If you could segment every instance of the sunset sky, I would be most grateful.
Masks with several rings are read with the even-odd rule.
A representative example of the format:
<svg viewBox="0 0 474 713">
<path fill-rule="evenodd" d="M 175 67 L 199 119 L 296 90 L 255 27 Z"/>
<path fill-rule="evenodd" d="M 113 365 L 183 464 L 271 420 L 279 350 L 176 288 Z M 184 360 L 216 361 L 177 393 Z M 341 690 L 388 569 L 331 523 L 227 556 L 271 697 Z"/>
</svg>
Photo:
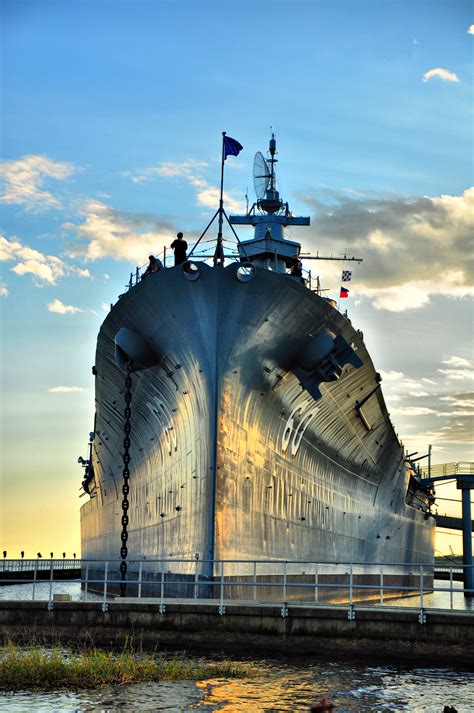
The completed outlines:
<svg viewBox="0 0 474 713">
<path fill-rule="evenodd" d="M 361 329 L 382 383 L 392 420 L 407 449 L 424 453 L 432 443 L 434 463 L 473 459 L 472 244 L 474 210 L 472 118 L 474 19 L 471 3 L 457 0 L 238 0 L 148 0 L 1 0 L 2 65 L 0 198 L 1 438 L 0 547 L 11 555 L 79 551 L 80 470 L 76 457 L 84 455 L 94 416 L 92 367 L 98 330 L 111 304 L 123 290 L 131 271 L 168 245 L 180 229 L 191 244 L 200 234 L 217 208 L 222 130 L 243 144 L 243 152 L 226 160 L 226 212 L 244 212 L 246 192 L 253 203 L 252 167 L 255 151 L 266 151 L 272 127 L 277 138 L 279 189 L 295 215 L 311 215 L 311 226 L 287 234 L 314 255 L 358 255 L 364 262 L 354 267 L 347 308 L 354 326 Z M 327 295 L 338 296 L 342 263 L 307 263 L 305 267 L 319 274 Z M 439 535 L 436 549 L 461 551 L 460 533 Z M 461 514 L 456 504 L 440 500 L 439 513 Z M 458 498 L 455 487 L 437 488 L 441 497 Z"/>
</svg>

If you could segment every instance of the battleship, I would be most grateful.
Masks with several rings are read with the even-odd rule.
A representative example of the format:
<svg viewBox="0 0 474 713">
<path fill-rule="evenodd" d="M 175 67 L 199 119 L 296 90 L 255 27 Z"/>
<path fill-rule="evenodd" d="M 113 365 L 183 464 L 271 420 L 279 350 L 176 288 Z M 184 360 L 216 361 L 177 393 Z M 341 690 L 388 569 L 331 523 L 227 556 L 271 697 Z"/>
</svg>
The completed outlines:
<svg viewBox="0 0 474 713">
<path fill-rule="evenodd" d="M 302 245 L 285 237 L 285 228 L 309 225 L 309 218 L 293 216 L 278 192 L 275 172 L 276 140 L 272 134 L 267 157 L 258 151 L 253 165 L 257 201 L 244 215 L 226 216 L 222 201 L 222 180 L 218 238 L 213 261 L 196 259 L 193 252 L 183 264 L 167 267 L 134 282 L 116 302 L 100 328 L 94 365 L 96 414 L 85 471 L 82 487 L 89 499 L 81 508 L 82 555 L 100 578 L 105 563 L 121 572 L 121 580 L 132 579 L 139 562 L 152 597 L 159 564 L 166 562 L 166 577 L 175 579 L 167 594 L 182 595 L 198 571 L 199 581 L 211 583 L 220 575 L 219 562 L 226 561 L 226 576 L 238 575 L 245 596 L 246 562 L 261 561 L 262 577 L 277 575 L 279 562 L 298 563 L 309 578 L 314 577 L 314 563 L 330 564 L 340 562 L 372 563 L 375 574 L 378 562 L 393 563 L 389 573 L 393 583 L 409 583 L 410 571 L 396 564 L 433 566 L 435 521 L 430 512 L 433 496 L 419 481 L 390 420 L 382 392 L 381 377 L 372 363 L 362 334 L 331 300 L 302 276 L 298 268 Z M 234 225 L 253 226 L 254 238 L 237 242 L 235 259 L 225 259 L 222 240 L 222 224 L 224 217 L 235 235 Z"/>
</svg>

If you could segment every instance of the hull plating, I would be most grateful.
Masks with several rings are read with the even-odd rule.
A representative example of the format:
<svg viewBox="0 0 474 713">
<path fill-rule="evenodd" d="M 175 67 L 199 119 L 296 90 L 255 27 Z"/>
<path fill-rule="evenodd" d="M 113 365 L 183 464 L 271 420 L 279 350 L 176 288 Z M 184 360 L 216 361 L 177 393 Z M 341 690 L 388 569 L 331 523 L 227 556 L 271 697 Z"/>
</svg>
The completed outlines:
<svg viewBox="0 0 474 713">
<path fill-rule="evenodd" d="M 410 475 L 405 468 L 402 450 L 389 419 L 372 363 L 361 337 L 335 308 L 292 278 L 259 268 L 246 284 L 236 280 L 236 263 L 223 270 L 202 265 L 196 282 L 186 280 L 180 267 L 152 274 L 122 297 L 106 319 L 98 337 L 96 361 L 96 416 L 93 455 L 95 478 L 94 496 L 81 510 L 83 558 L 117 559 L 120 551 L 124 389 L 125 373 L 116 365 L 114 336 L 123 327 L 140 336 L 154 356 L 153 366 L 133 372 L 129 547 L 131 558 L 240 559 L 433 563 L 434 520 L 406 503 Z M 343 335 L 363 361 L 361 369 L 346 365 L 339 380 L 321 385 L 322 398 L 315 402 L 294 373 L 299 354 L 310 336 L 324 331 Z M 192 574 L 195 568 L 191 563 L 174 566 L 174 571 Z M 217 573 L 208 565 L 201 573 L 210 576 Z M 362 415 L 358 405 L 366 398 Z"/>
</svg>

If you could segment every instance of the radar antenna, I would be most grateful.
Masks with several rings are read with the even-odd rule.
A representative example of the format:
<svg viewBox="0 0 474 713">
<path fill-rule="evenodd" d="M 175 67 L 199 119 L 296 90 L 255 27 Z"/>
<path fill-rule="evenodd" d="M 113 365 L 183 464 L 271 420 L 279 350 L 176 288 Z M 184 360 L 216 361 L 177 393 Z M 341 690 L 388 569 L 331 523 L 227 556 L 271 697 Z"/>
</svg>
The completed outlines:
<svg viewBox="0 0 474 713">
<path fill-rule="evenodd" d="M 254 187 L 257 199 L 259 201 L 265 198 L 266 192 L 271 179 L 271 172 L 267 162 L 262 153 L 260 151 L 255 154 L 253 170 L 253 175 Z"/>
<path fill-rule="evenodd" d="M 269 151 L 270 157 L 266 160 L 261 152 L 257 152 L 254 161 L 254 185 L 257 198 L 257 207 L 262 211 L 269 214 L 275 214 L 284 208 L 286 204 L 283 204 L 276 189 L 275 163 L 277 163 L 277 159 L 275 159 L 276 147 L 276 141 L 273 132 L 269 144 Z"/>
</svg>

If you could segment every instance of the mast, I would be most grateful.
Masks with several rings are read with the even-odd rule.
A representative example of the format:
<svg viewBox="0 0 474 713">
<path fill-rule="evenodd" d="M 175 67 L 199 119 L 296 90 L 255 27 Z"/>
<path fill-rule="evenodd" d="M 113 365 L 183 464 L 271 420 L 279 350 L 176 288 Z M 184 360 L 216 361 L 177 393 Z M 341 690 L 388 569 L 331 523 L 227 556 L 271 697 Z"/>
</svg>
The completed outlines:
<svg viewBox="0 0 474 713">
<path fill-rule="evenodd" d="M 239 248 L 240 259 L 244 259 L 243 251 L 247 254 L 253 263 L 283 273 L 290 266 L 294 255 L 299 254 L 301 247 L 300 243 L 288 240 L 284 237 L 284 228 L 291 226 L 305 226 L 310 224 L 310 217 L 295 217 L 290 213 L 288 203 L 284 203 L 281 199 L 276 184 L 275 164 L 279 161 L 275 157 L 277 152 L 275 135 L 272 131 L 268 149 L 268 158 L 264 157 L 262 153 L 257 152 L 254 161 L 254 184 L 257 200 L 245 215 L 229 215 L 229 223 L 236 225 L 252 225 L 254 229 L 254 239 L 247 241 L 241 241 Z"/>
<path fill-rule="evenodd" d="M 218 228 L 217 243 L 213 259 L 214 265 L 216 267 L 222 267 L 224 263 L 224 257 L 222 241 L 223 215 L 224 215 L 223 200 L 224 165 L 225 159 L 225 140 L 226 132 L 222 131 L 222 148 L 221 169 L 220 192 L 220 197 L 218 213 Z"/>
</svg>

